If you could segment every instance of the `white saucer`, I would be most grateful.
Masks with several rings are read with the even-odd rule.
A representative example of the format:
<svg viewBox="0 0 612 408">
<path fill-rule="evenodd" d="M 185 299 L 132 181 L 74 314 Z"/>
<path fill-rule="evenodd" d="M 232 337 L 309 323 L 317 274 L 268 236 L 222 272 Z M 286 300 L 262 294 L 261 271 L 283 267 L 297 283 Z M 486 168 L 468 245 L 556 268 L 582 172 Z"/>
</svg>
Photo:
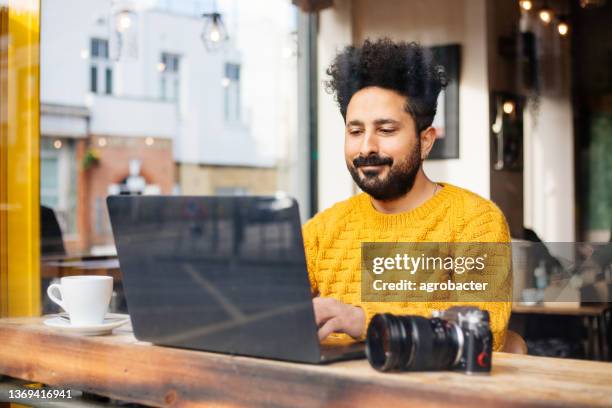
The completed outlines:
<svg viewBox="0 0 612 408">
<path fill-rule="evenodd" d="M 77 326 L 73 325 L 63 317 L 66 314 L 56 315 L 44 321 L 45 325 L 67 333 L 72 333 L 87 336 L 93 336 L 109 334 L 113 331 L 112 330 L 129 322 L 129 315 L 125 314 L 118 314 L 109 313 L 105 317 L 103 324 L 84 326 Z"/>
</svg>

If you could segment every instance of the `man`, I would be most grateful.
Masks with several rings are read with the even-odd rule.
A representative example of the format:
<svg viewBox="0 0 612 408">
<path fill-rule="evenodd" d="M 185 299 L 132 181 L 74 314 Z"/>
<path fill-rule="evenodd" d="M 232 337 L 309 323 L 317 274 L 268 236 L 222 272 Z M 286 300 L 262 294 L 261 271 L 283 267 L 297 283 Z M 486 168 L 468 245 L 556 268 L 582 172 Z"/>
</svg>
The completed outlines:
<svg viewBox="0 0 612 408">
<path fill-rule="evenodd" d="M 338 55 L 326 72 L 332 79 L 325 85 L 334 93 L 346 125 L 344 150 L 347 167 L 353 179 L 363 192 L 320 213 L 305 224 L 303 231 L 310 282 L 315 296 L 313 300 L 320 340 L 335 332 L 345 333 L 355 338 L 363 338 L 369 321 L 375 313 L 416 314 L 429 317 L 433 310 L 449 308 L 450 304 L 417 302 L 361 302 L 361 242 L 510 242 L 509 232 L 504 216 L 493 203 L 471 192 L 449 184 L 432 182 L 425 174 L 422 163 L 432 149 L 437 134 L 432 125 L 439 93 L 446 83 L 443 69 L 433 64 L 426 51 L 417 44 L 382 39 L 375 42 L 366 40 L 361 48 L 348 47 Z M 499 350 L 503 344 L 510 312 L 510 302 L 483 302 L 480 307 L 490 311 L 495 350 Z"/>
</svg>

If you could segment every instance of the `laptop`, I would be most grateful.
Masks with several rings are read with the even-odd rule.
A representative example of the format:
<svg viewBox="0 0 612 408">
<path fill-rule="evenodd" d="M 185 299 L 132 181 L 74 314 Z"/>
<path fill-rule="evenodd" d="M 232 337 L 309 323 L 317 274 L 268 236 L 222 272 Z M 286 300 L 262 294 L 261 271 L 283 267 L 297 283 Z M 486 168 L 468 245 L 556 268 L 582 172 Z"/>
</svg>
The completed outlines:
<svg viewBox="0 0 612 408">
<path fill-rule="evenodd" d="M 332 340 L 319 343 L 306 264 L 297 201 L 288 197 L 222 196 L 108 196 L 107 202 L 115 243 L 118 253 L 127 305 L 136 338 L 159 345 L 231 354 L 316 364 L 364 357 L 364 343 Z"/>
</svg>

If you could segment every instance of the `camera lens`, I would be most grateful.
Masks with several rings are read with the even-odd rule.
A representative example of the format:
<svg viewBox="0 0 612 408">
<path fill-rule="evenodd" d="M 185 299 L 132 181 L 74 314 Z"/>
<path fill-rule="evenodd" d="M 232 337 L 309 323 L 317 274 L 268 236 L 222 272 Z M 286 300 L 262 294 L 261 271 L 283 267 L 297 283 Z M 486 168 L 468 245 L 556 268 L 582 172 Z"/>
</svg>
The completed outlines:
<svg viewBox="0 0 612 408">
<path fill-rule="evenodd" d="M 368 327 L 366 341 L 366 354 L 372 367 L 380 371 L 399 371 L 404 370 L 419 371 L 448 369 L 456 363 L 461 346 L 456 326 L 442 319 L 429 319 L 419 316 L 395 316 L 391 314 L 379 314 L 374 316 Z"/>
<path fill-rule="evenodd" d="M 382 371 L 399 370 L 411 356 L 413 345 L 410 336 L 408 338 L 404 325 L 401 321 L 401 318 L 390 314 L 378 314 L 373 317 L 368 328 L 366 338 L 366 354 L 371 365 L 376 369 Z"/>
</svg>

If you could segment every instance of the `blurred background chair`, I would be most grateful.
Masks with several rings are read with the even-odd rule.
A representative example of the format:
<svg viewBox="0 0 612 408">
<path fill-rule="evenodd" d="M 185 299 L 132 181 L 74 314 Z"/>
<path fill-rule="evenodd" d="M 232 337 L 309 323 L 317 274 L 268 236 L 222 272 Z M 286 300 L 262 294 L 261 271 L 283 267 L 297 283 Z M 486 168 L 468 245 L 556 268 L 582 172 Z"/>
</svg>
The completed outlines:
<svg viewBox="0 0 612 408">
<path fill-rule="evenodd" d="M 41 257 L 56 256 L 64 256 L 66 255 L 61 228 L 54 211 L 51 208 L 41 205 L 40 221 L 41 231 Z"/>
<path fill-rule="evenodd" d="M 60 280 L 56 277 L 48 277 L 44 272 L 45 264 L 48 260 L 62 258 L 66 256 L 66 252 L 63 240 L 62 232 L 54 210 L 41 204 L 40 218 L 41 240 L 40 238 L 41 261 L 41 269 L 43 269 L 43 274 L 41 282 L 42 300 L 42 313 L 45 314 L 59 312 L 59 307 L 49 300 L 46 294 L 48 286 Z"/>
</svg>

